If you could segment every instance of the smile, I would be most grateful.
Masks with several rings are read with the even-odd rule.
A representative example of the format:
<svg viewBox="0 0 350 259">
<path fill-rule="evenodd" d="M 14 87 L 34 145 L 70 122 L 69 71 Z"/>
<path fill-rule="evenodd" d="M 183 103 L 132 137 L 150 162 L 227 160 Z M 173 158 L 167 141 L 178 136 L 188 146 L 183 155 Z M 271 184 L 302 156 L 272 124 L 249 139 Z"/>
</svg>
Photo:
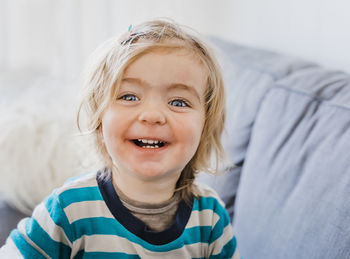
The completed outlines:
<svg viewBox="0 0 350 259">
<path fill-rule="evenodd" d="M 158 140 L 140 139 L 135 139 L 131 141 L 133 142 L 138 146 L 144 148 L 159 148 L 163 147 L 166 143 L 166 142 Z"/>
</svg>

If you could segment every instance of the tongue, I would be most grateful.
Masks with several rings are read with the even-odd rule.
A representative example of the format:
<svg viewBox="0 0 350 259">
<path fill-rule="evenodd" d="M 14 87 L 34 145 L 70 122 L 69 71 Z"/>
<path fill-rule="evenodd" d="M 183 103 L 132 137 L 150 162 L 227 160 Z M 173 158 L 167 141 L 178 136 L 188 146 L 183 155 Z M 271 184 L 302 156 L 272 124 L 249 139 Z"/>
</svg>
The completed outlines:
<svg viewBox="0 0 350 259">
<path fill-rule="evenodd" d="M 139 142 L 139 145 L 143 147 L 146 146 L 155 146 L 155 144 L 152 144 Z"/>
<path fill-rule="evenodd" d="M 136 145 L 141 147 L 150 146 L 154 146 L 155 144 L 144 143 L 140 141 L 136 140 L 133 140 L 133 141 Z"/>
</svg>

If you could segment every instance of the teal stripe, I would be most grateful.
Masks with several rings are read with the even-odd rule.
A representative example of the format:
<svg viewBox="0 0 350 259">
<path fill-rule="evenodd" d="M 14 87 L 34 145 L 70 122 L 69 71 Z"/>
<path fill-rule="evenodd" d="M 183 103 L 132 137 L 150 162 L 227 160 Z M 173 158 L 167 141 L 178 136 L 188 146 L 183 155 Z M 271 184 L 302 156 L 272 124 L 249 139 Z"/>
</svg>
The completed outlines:
<svg viewBox="0 0 350 259">
<path fill-rule="evenodd" d="M 193 211 L 199 211 L 199 200 L 195 198 L 193 201 L 192 210 Z"/>
<path fill-rule="evenodd" d="M 87 201 L 103 200 L 102 196 L 97 185 L 92 187 L 85 187 L 79 188 L 69 189 L 59 194 L 59 199 L 61 203 L 63 208 L 65 208 L 71 204 L 73 203 Z"/>
<path fill-rule="evenodd" d="M 26 235 L 51 258 L 69 258 L 71 253 L 71 248 L 62 243 L 58 242 L 54 240 L 48 235 L 46 231 L 45 232 L 34 218 L 28 218 L 25 223 L 25 227 Z"/>
<path fill-rule="evenodd" d="M 206 210 L 213 210 L 213 212 L 219 216 L 219 219 L 212 231 L 210 240 L 208 241 L 211 243 L 213 242 L 221 236 L 225 227 L 229 224 L 230 224 L 230 219 L 228 214 L 225 208 L 220 204 L 216 198 L 212 197 L 201 197 L 195 201 L 193 206 L 193 210 L 201 211 Z"/>
<path fill-rule="evenodd" d="M 212 210 L 220 216 L 226 213 L 226 209 L 222 206 L 216 198 L 212 197 L 200 197 L 198 201 L 198 199 L 195 199 L 195 201 L 193 205 L 193 211 L 199 210 L 197 211 L 208 210 Z"/>
<path fill-rule="evenodd" d="M 62 228 L 70 242 L 73 242 L 74 238 L 72 233 L 70 224 L 66 215 L 58 200 L 57 196 L 54 195 L 56 194 L 51 194 L 45 201 L 45 205 L 48 212 L 54 223 Z"/>
<path fill-rule="evenodd" d="M 17 229 L 14 229 L 10 234 L 10 236 L 18 249 L 24 258 L 28 258 L 45 259 L 45 256 L 44 256 L 40 253 L 25 240 Z"/>
<path fill-rule="evenodd" d="M 78 253 L 74 258 L 74 259 L 87 258 L 87 259 L 91 258 L 100 259 L 100 258 L 107 259 L 116 259 L 114 258 L 123 259 L 140 259 L 140 257 L 138 255 L 134 254 L 129 254 L 118 252 L 86 252 L 83 250 L 82 250 L 78 252 Z"/>
<path fill-rule="evenodd" d="M 236 250 L 236 244 L 237 246 L 236 239 L 235 237 L 229 241 L 223 248 L 220 253 L 221 254 L 213 255 L 212 255 L 208 258 L 213 259 L 228 258 L 232 258 L 233 255 Z"/>
<path fill-rule="evenodd" d="M 78 251 L 78 252 L 74 257 L 74 259 L 82 259 L 84 255 L 84 250 L 82 250 Z"/>
<path fill-rule="evenodd" d="M 72 223 L 72 228 L 75 229 L 76 237 L 74 241 L 80 238 L 81 236 L 86 235 L 117 235 L 120 233 L 126 232 L 126 230 L 117 220 L 113 218 L 97 217 L 91 217 L 89 218 L 85 218 L 77 220 L 73 222 Z"/>
<path fill-rule="evenodd" d="M 78 220 L 72 223 L 72 226 L 75 230 L 77 239 L 84 235 L 114 235 L 122 237 L 128 239 L 130 242 L 135 243 L 143 247 L 148 250 L 155 252 L 165 252 L 183 247 L 185 245 L 189 245 L 201 242 L 209 242 L 212 231 L 212 226 L 198 226 L 190 228 L 185 229 L 181 236 L 177 239 L 167 244 L 163 245 L 152 245 L 133 234 L 126 229 L 117 221 L 113 218 L 94 217 L 96 218 L 87 218 Z"/>
<path fill-rule="evenodd" d="M 190 228 L 185 229 L 185 230 L 182 236 L 186 245 L 189 245 L 197 243 L 208 243 L 210 239 L 212 227 L 210 226 L 198 226 Z"/>
<path fill-rule="evenodd" d="M 209 241 L 209 243 L 212 243 L 222 236 L 223 232 L 225 227 L 230 224 L 230 220 L 228 215 L 227 213 L 223 215 L 222 215 L 212 230 L 211 237 Z"/>
</svg>

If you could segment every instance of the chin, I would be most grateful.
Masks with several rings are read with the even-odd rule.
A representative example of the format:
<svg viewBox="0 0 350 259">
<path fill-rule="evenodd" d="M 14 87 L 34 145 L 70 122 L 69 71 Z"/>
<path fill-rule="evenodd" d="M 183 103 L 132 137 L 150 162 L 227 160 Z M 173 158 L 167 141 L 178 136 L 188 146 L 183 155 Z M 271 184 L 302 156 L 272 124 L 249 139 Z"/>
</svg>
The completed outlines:
<svg viewBox="0 0 350 259">
<path fill-rule="evenodd" d="M 142 179 L 146 180 L 150 180 L 159 179 L 167 177 L 167 178 L 172 177 L 173 174 L 174 176 L 175 171 L 168 171 L 163 169 L 157 168 L 139 168 L 135 170 L 134 169 L 135 174 Z"/>
<path fill-rule="evenodd" d="M 140 168 L 133 170 L 137 176 L 145 178 L 155 178 L 163 175 L 164 173 L 164 171 L 162 170 L 150 168 Z"/>
</svg>

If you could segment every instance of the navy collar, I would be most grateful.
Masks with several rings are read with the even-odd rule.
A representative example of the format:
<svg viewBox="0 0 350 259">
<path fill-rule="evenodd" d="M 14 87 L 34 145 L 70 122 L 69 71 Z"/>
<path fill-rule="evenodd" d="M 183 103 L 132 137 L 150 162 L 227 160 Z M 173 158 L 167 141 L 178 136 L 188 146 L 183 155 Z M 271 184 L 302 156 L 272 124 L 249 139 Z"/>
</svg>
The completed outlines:
<svg viewBox="0 0 350 259">
<path fill-rule="evenodd" d="M 103 173 L 99 171 L 96 178 L 97 180 L 99 189 L 106 204 L 113 216 L 129 231 L 145 241 L 151 244 L 156 245 L 163 245 L 171 242 L 178 238 L 182 234 L 189 219 L 191 214 L 193 201 L 190 206 L 183 200 L 179 201 L 179 206 L 176 213 L 176 217 L 174 222 L 166 229 L 162 231 L 158 232 L 153 231 L 148 228 L 146 224 L 133 215 L 122 203 L 119 198 L 114 188 L 111 177 L 106 178 L 101 180 L 100 175 Z"/>
</svg>

